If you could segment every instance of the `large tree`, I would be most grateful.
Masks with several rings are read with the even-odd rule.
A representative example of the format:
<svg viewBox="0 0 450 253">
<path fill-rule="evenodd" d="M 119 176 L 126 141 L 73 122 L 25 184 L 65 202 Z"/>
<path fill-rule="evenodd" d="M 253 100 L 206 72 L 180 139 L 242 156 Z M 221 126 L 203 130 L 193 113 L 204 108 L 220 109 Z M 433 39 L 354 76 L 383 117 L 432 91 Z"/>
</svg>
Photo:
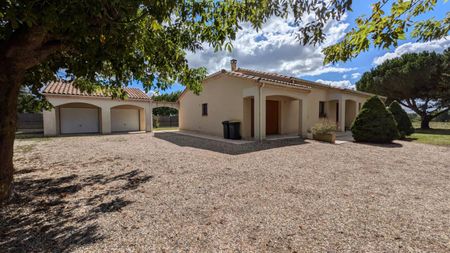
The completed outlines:
<svg viewBox="0 0 450 253">
<path fill-rule="evenodd" d="M 361 79 L 355 84 L 358 90 L 375 93 L 387 97 L 388 101 L 396 100 L 402 105 L 410 109 L 416 113 L 421 117 L 421 128 L 425 129 L 429 129 L 429 122 L 434 118 L 449 111 L 450 105 L 450 84 L 449 79 L 450 71 L 448 59 L 450 54 L 450 49 L 448 49 L 442 54 L 438 54 L 434 52 L 410 53 L 397 58 L 385 61 L 380 65 L 368 72 L 364 73 Z"/>
<path fill-rule="evenodd" d="M 89 92 L 98 89 L 102 89 L 114 96 L 125 96 L 120 87 L 126 86 L 131 80 L 140 81 L 146 90 L 156 87 L 164 89 L 176 80 L 195 92 L 200 92 L 200 83 L 205 74 L 205 68 L 190 69 L 184 52 L 200 50 L 203 42 L 219 50 L 223 48 L 229 49 L 241 22 L 249 22 L 257 29 L 272 15 L 285 17 L 292 14 L 295 18 L 294 24 L 299 27 L 299 40 L 304 44 L 322 43 L 326 38 L 324 30 L 329 20 L 339 20 L 347 11 L 351 11 L 352 0 L 245 0 L 241 1 L 231 0 L 78 0 L 5 0 L 0 2 L 0 119 L 0 201 L 10 195 L 13 175 L 12 159 L 17 102 L 20 89 L 25 86 L 37 95 L 43 85 L 55 77 L 55 73 L 63 69 L 68 77 L 76 80 L 75 85 Z M 414 17 L 432 9 L 436 6 L 436 0 L 391 1 L 391 13 L 384 15 L 383 8 L 388 1 L 380 0 L 373 5 L 372 15 L 358 19 L 358 24 L 341 43 L 325 49 L 326 61 L 331 62 L 348 59 L 367 49 L 371 40 L 377 48 L 397 44 L 411 24 Z M 420 40 L 428 40 L 445 36 L 448 32 L 448 17 L 443 20 L 430 19 L 418 22 L 413 35 Z"/>
</svg>

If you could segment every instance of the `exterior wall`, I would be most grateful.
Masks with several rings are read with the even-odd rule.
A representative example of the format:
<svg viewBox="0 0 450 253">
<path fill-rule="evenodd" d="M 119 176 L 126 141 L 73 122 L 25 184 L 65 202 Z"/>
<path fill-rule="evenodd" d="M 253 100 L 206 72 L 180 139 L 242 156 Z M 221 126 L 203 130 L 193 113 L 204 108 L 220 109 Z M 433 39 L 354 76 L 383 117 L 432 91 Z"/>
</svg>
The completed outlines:
<svg viewBox="0 0 450 253">
<path fill-rule="evenodd" d="M 253 82 L 237 78 L 225 76 L 221 76 L 207 80 L 203 84 L 203 89 L 200 95 L 196 95 L 189 91 L 184 94 L 180 100 L 179 121 L 180 129 L 184 130 L 197 131 L 218 136 L 223 136 L 223 127 L 221 122 L 227 120 L 236 120 L 241 121 L 241 133 L 248 133 L 242 130 L 247 128 L 248 122 L 243 122 L 244 108 L 243 90 L 247 88 L 254 88 Z M 202 116 L 202 103 L 208 103 L 208 116 Z"/>
<path fill-rule="evenodd" d="M 142 111 L 140 119 L 144 119 L 139 123 L 141 128 L 151 132 L 152 128 L 152 103 L 148 101 L 124 100 L 114 100 L 110 98 L 105 98 L 70 96 L 65 96 L 49 95 L 45 98 L 55 107 L 49 111 L 43 111 L 44 121 L 44 135 L 49 136 L 59 135 L 60 131 L 59 127 L 60 123 L 59 114 L 60 116 L 59 109 L 62 107 L 67 108 L 72 107 L 70 108 L 90 107 L 94 106 L 100 108 L 100 121 L 100 133 L 107 134 L 111 133 L 111 108 L 119 106 L 123 108 L 128 108 L 125 106 L 131 106 L 134 108 L 138 107 Z"/>
<path fill-rule="evenodd" d="M 345 129 L 345 125 L 352 121 L 359 111 L 358 106 L 366 101 L 370 96 L 356 94 L 331 88 L 313 87 L 311 91 L 307 91 L 288 87 L 287 88 L 224 75 L 220 75 L 204 81 L 203 90 L 198 96 L 187 90 L 180 99 L 180 129 L 185 130 L 197 131 L 207 134 L 222 136 L 222 121 L 229 120 L 237 120 L 241 122 L 241 134 L 245 139 L 249 139 L 251 135 L 251 105 L 253 97 L 254 117 L 254 127 L 255 139 L 265 139 L 266 100 L 280 100 L 280 117 L 279 128 L 281 134 L 293 134 L 306 135 L 307 131 L 320 121 L 319 106 L 320 101 L 325 102 L 325 111 L 328 120 L 337 121 L 338 128 L 341 130 Z M 202 116 L 202 103 L 208 103 L 208 116 Z M 336 119 L 336 110 L 339 110 L 339 119 Z M 338 102 L 340 107 L 336 108 Z"/>
<path fill-rule="evenodd" d="M 302 134 L 306 134 L 306 131 L 311 129 L 314 125 L 320 121 L 319 112 L 319 102 L 322 101 L 326 102 L 327 100 L 327 90 L 321 89 L 315 89 L 313 88 L 311 92 L 308 95 L 304 102 L 305 102 L 304 107 L 305 105 L 306 109 L 305 129 Z"/>
</svg>

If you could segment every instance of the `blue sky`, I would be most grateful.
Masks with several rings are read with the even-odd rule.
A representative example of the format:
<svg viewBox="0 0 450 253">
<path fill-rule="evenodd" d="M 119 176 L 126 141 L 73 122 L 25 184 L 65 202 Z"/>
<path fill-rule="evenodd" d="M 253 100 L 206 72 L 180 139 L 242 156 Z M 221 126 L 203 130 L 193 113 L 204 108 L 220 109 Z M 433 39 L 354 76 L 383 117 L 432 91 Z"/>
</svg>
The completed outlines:
<svg viewBox="0 0 450 253">
<path fill-rule="evenodd" d="M 387 49 L 377 49 L 373 48 L 348 62 L 322 66 L 323 56 L 321 49 L 340 40 L 354 25 L 354 20 L 361 15 L 370 13 L 370 4 L 375 1 L 353 1 L 353 12 L 348 13 L 346 17 L 339 22 L 332 22 L 327 25 L 325 31 L 328 35 L 327 40 L 322 46 L 302 46 L 295 38 L 296 27 L 292 26 L 292 20 L 286 20 L 278 18 L 273 18 L 263 26 L 262 31 L 256 32 L 247 24 L 242 24 L 243 30 L 239 32 L 235 42 L 233 42 L 234 48 L 233 52 L 215 52 L 208 45 L 204 45 L 204 50 L 195 53 L 187 52 L 187 58 L 191 67 L 206 67 L 209 73 L 222 69 L 229 69 L 229 60 L 233 58 L 237 59 L 239 67 L 279 73 L 338 86 L 352 87 L 364 72 L 369 70 L 387 59 L 399 56 L 409 52 L 419 52 L 424 50 L 441 52 L 450 45 L 450 37 L 441 40 L 422 43 L 409 39 L 400 42 L 398 47 L 394 47 Z M 450 3 L 438 0 L 438 4 L 434 11 L 421 16 L 419 19 L 425 19 L 431 16 L 441 20 L 450 9 Z M 164 93 L 185 89 L 182 85 L 176 84 L 169 89 L 159 92 Z M 140 87 L 135 82 L 133 86 Z"/>
</svg>

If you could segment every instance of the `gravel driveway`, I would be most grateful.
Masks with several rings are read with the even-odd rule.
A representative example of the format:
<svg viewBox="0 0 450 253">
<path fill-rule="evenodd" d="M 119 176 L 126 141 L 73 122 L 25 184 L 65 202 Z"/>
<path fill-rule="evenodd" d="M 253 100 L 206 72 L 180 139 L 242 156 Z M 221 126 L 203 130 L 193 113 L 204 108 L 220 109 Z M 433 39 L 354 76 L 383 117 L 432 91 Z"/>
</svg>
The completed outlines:
<svg viewBox="0 0 450 253">
<path fill-rule="evenodd" d="M 219 251 L 266 252 L 450 252 L 450 148 L 405 142 L 397 142 L 391 145 L 372 145 L 349 143 L 337 145 L 295 139 L 257 144 L 233 145 L 171 133 L 158 133 L 154 136 L 147 134 L 66 137 L 45 139 L 28 139 L 16 141 L 15 156 L 16 177 L 15 195 L 11 203 L 0 211 L 0 251 L 90 252 L 163 251 L 215 252 Z"/>
</svg>

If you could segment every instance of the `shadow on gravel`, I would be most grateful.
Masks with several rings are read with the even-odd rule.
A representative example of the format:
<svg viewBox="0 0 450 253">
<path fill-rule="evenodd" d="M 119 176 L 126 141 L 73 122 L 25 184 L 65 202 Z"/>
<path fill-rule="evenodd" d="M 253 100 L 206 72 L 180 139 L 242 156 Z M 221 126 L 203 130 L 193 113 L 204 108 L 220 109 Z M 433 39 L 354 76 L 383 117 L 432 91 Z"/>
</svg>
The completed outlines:
<svg viewBox="0 0 450 253">
<path fill-rule="evenodd" d="M 14 196 L 7 204 L 0 209 L 0 252 L 69 252 L 78 247 L 96 242 L 104 238 L 98 231 L 98 226 L 95 221 L 102 215 L 113 212 L 119 212 L 126 206 L 132 203 L 121 197 L 125 192 L 135 190 L 141 185 L 151 180 L 152 176 L 144 175 L 142 171 L 134 170 L 129 172 L 113 176 L 100 174 L 87 177 L 81 177 L 77 175 L 73 175 L 55 178 L 47 178 L 35 179 L 28 177 L 18 179 L 14 186 Z"/>
<path fill-rule="evenodd" d="M 399 148 L 403 147 L 403 145 L 399 143 L 394 142 L 392 143 L 374 143 L 360 142 L 356 142 L 354 143 L 365 145 L 378 147 L 389 148 Z"/>
<path fill-rule="evenodd" d="M 237 155 L 271 149 L 289 146 L 293 146 L 307 144 L 309 144 L 300 138 L 293 138 L 281 140 L 266 141 L 260 142 L 255 142 L 244 144 L 235 144 L 223 142 L 197 137 L 190 136 L 174 133 L 166 132 L 161 133 L 154 133 L 154 137 L 170 142 L 179 146 L 184 146 L 207 150 L 231 155 Z"/>
</svg>

